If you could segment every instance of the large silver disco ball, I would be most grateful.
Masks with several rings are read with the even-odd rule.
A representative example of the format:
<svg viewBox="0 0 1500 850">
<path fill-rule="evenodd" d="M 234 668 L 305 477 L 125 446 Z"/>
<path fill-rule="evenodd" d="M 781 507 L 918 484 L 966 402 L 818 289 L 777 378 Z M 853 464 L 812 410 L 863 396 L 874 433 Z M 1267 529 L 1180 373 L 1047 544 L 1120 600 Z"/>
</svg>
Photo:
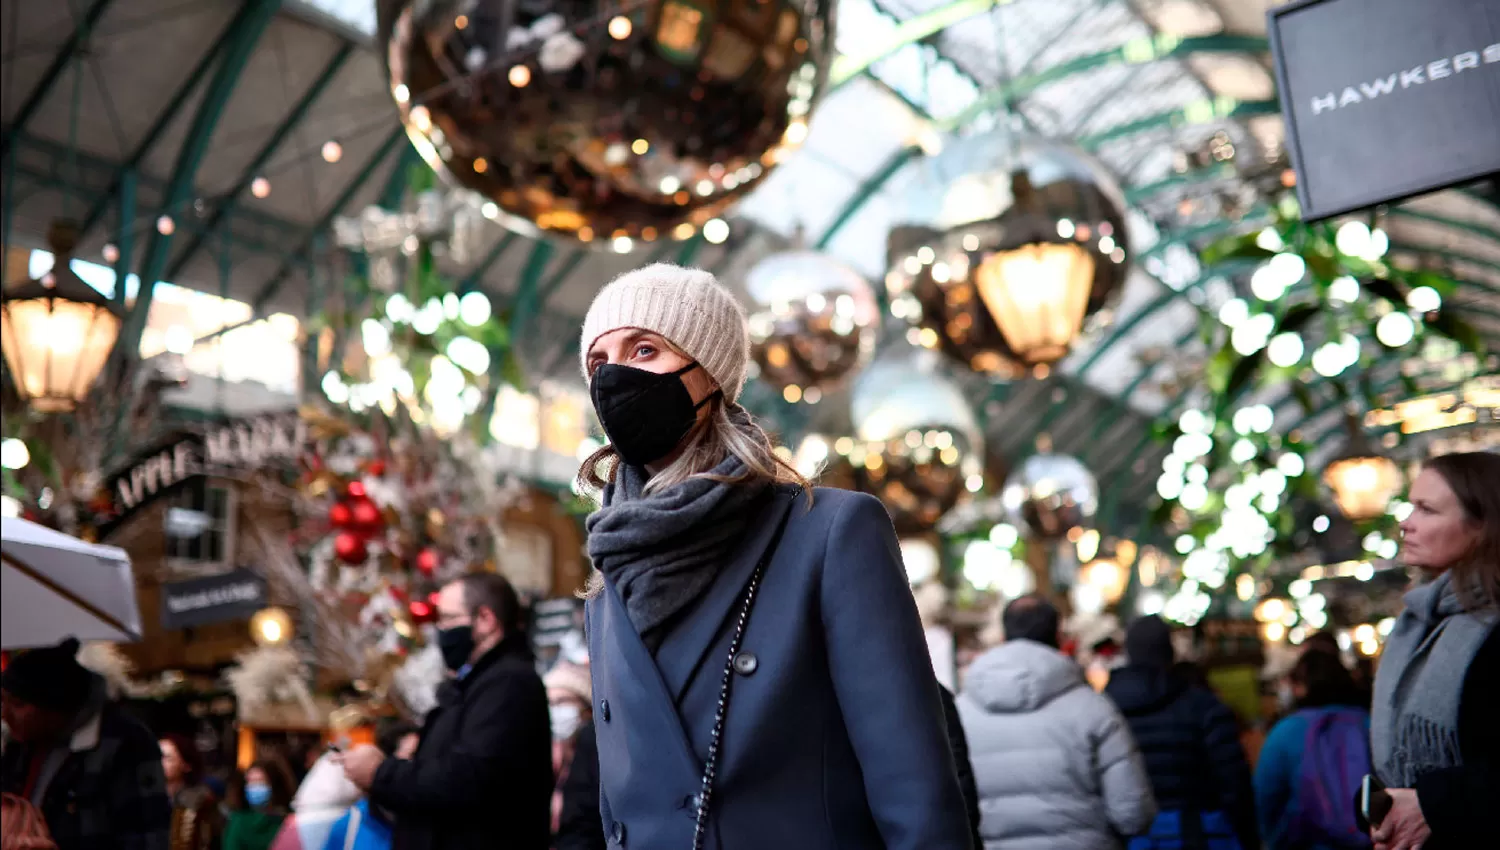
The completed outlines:
<svg viewBox="0 0 1500 850">
<path fill-rule="evenodd" d="M 837 459 L 830 464 L 829 473 L 848 476 L 854 488 L 878 496 L 886 508 L 900 534 L 931 532 L 941 518 L 983 479 L 984 438 L 975 415 L 961 389 L 928 358 L 877 362 L 865 370 L 856 381 L 851 405 L 856 434 L 833 444 Z"/>
<path fill-rule="evenodd" d="M 1045 453 L 1030 456 L 1008 478 L 1001 492 L 1001 500 L 1011 524 L 1029 529 L 1034 536 L 1043 540 L 1058 540 L 1070 529 L 1082 525 L 1094 517 L 1098 504 L 1098 489 L 1095 477 L 1079 460 L 1067 455 Z"/>
<path fill-rule="evenodd" d="M 892 229 L 888 244 L 887 288 L 893 297 L 892 312 L 913 324 L 912 340 L 941 351 L 976 370 L 1004 378 L 1062 359 L 1088 319 L 1118 299 L 1131 264 L 1123 194 L 1104 170 L 1080 151 L 1003 132 L 961 140 L 918 169 L 902 196 L 910 199 L 900 225 Z"/>
<path fill-rule="evenodd" d="M 746 287 L 753 306 L 749 318 L 750 337 L 759 379 L 781 390 L 788 401 L 815 403 L 867 363 L 874 352 L 880 316 L 873 290 L 863 277 L 846 265 L 821 252 L 800 250 L 774 254 L 754 266 L 747 275 Z"/>
<path fill-rule="evenodd" d="M 686 0 L 623 4 L 591 0 L 560 4 L 545 0 L 379 0 L 379 22 L 391 90 L 412 142 L 434 169 L 497 203 L 510 227 L 572 235 L 581 240 L 685 238 L 757 184 L 786 151 L 805 138 L 811 106 L 824 85 L 833 49 L 831 24 L 835 0 L 759 0 L 720 8 Z"/>
</svg>

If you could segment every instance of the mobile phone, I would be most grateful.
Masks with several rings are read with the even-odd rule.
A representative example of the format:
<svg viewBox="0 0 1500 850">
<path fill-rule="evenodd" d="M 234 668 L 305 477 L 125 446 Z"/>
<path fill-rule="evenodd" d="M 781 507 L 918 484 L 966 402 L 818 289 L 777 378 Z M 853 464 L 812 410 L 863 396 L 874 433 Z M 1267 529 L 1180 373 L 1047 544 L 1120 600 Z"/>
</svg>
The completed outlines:
<svg viewBox="0 0 1500 850">
<path fill-rule="evenodd" d="M 1378 779 L 1371 775 L 1366 775 L 1362 781 L 1360 793 L 1360 810 L 1365 821 L 1372 827 L 1378 827 L 1389 813 L 1393 805 L 1393 800 Z"/>
</svg>

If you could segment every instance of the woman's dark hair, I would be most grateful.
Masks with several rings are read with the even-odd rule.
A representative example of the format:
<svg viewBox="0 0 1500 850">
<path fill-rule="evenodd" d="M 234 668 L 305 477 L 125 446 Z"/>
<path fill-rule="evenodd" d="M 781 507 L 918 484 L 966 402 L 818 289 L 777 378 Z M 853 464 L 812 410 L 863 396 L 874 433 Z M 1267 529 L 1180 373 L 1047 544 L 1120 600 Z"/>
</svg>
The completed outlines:
<svg viewBox="0 0 1500 850">
<path fill-rule="evenodd" d="M 201 753 L 186 736 L 175 732 L 169 732 L 162 735 L 160 740 L 172 744 L 184 766 L 184 779 L 189 785 L 202 780 L 202 760 Z"/>
<path fill-rule="evenodd" d="M 1351 674 L 1343 665 L 1338 656 L 1318 649 L 1302 652 L 1290 675 L 1291 681 L 1305 690 L 1305 695 L 1299 699 L 1297 708 L 1310 708 L 1334 705 L 1359 706 L 1363 704 L 1362 695 Z"/>
<path fill-rule="evenodd" d="M 412 734 L 419 734 L 420 730 L 416 725 L 404 720 L 393 718 L 386 718 L 377 723 L 375 734 L 375 745 L 387 757 L 393 756 L 403 739 Z"/>
<path fill-rule="evenodd" d="M 1436 456 L 1424 462 L 1424 468 L 1436 472 L 1454 493 L 1467 518 L 1480 526 L 1480 539 L 1466 557 L 1452 567 L 1454 584 L 1466 606 L 1471 610 L 1500 608 L 1500 482 L 1500 454 L 1484 452 L 1470 452 Z"/>
<path fill-rule="evenodd" d="M 293 797 L 293 789 L 294 783 L 289 769 L 281 759 L 262 759 L 253 763 L 243 773 L 236 773 L 228 791 L 228 805 L 233 810 L 244 810 L 250 808 L 245 797 L 246 777 L 251 770 L 258 768 L 265 773 L 271 794 L 268 807 L 273 810 L 285 812 L 290 809 Z"/>
</svg>

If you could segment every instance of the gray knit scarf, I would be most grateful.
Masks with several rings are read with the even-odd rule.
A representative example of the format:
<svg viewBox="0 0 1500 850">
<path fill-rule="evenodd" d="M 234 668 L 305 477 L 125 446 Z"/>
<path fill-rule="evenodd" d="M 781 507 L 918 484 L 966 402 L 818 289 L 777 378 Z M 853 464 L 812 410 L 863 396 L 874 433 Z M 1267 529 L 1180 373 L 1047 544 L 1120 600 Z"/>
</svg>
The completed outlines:
<svg viewBox="0 0 1500 850">
<path fill-rule="evenodd" d="M 1451 573 L 1445 573 L 1434 580 L 1413 589 L 1404 595 L 1405 610 L 1400 614 L 1383 650 L 1374 689 L 1371 737 L 1372 753 L 1378 777 L 1390 788 L 1411 788 L 1422 773 L 1461 764 L 1457 722 L 1466 671 L 1494 624 L 1493 614 L 1466 613 L 1451 580 Z"/>
<path fill-rule="evenodd" d="M 663 625 L 701 598 L 736 548 L 756 513 L 753 508 L 768 488 L 764 483 L 730 484 L 695 478 L 649 496 L 642 493 L 649 479 L 645 469 L 622 463 L 604 493 L 604 506 L 586 519 L 588 553 L 594 565 L 620 593 L 632 623 L 653 654 L 664 636 Z M 744 471 L 744 463 L 731 455 L 711 471 L 718 476 L 736 476 Z"/>
</svg>

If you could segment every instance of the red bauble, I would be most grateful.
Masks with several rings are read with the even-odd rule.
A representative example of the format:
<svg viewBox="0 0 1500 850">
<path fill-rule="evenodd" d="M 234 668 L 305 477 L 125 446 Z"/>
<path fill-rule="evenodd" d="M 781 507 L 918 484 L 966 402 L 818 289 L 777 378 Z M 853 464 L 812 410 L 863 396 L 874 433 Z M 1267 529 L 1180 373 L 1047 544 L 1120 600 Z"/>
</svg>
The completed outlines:
<svg viewBox="0 0 1500 850">
<path fill-rule="evenodd" d="M 362 482 L 358 481 L 354 481 L 347 485 L 347 493 L 351 498 L 362 499 L 367 495 L 366 489 Z"/>
<path fill-rule="evenodd" d="M 425 548 L 418 553 L 416 560 L 416 567 L 423 575 L 430 576 L 433 574 L 439 564 L 439 556 L 436 550 L 429 548 Z"/>
<path fill-rule="evenodd" d="M 427 603 L 422 601 L 412 601 L 409 606 L 409 610 L 413 618 L 419 621 L 424 620 L 431 616 L 432 610 L 431 606 Z"/>
<path fill-rule="evenodd" d="M 377 477 L 383 476 L 387 468 L 386 461 L 378 459 L 373 461 L 368 465 L 367 470 L 370 475 Z"/>
<path fill-rule="evenodd" d="M 346 564 L 356 565 L 364 563 L 368 557 L 368 550 L 365 540 L 358 535 L 347 531 L 338 533 L 334 540 L 334 550 L 337 557 Z"/>
<path fill-rule="evenodd" d="M 379 533 L 383 529 L 384 519 L 379 508 L 375 503 L 367 498 L 362 498 L 351 502 L 350 507 L 351 520 L 348 528 L 369 537 Z"/>
<path fill-rule="evenodd" d="M 437 608 L 440 597 L 440 592 L 434 591 L 428 594 L 428 602 L 434 610 Z"/>
<path fill-rule="evenodd" d="M 333 504 L 329 511 L 329 521 L 332 526 L 336 528 L 347 528 L 351 525 L 352 515 L 351 507 L 344 503 L 341 502 Z"/>
</svg>

